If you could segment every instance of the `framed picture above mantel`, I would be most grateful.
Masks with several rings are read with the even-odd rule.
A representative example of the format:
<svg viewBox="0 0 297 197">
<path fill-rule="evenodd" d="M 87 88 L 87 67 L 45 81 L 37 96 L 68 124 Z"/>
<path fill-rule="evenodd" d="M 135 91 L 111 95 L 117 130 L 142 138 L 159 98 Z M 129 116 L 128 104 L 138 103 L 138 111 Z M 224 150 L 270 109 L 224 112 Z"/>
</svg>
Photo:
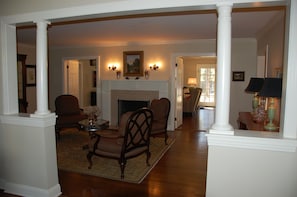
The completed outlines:
<svg viewBox="0 0 297 197">
<path fill-rule="evenodd" d="M 143 62 L 144 52 L 142 51 L 127 51 L 123 52 L 123 59 L 124 71 L 123 75 L 127 77 L 132 76 L 130 77 L 134 76 L 136 77 L 143 76 Z"/>
</svg>

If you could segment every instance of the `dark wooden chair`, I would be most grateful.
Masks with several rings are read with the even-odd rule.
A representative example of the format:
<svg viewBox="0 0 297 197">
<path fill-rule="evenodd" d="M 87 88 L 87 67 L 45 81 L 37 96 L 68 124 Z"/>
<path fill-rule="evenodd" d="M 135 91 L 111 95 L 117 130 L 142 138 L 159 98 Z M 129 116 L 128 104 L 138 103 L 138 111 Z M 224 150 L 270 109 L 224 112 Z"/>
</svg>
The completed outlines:
<svg viewBox="0 0 297 197">
<path fill-rule="evenodd" d="M 82 109 L 80 109 L 79 105 L 78 100 L 75 96 L 71 95 L 59 95 L 55 100 L 56 115 L 57 115 L 55 128 L 57 136 L 59 137 L 61 129 L 66 128 L 75 128 L 80 129 L 80 125 L 77 123 L 81 120 L 86 119 L 89 117 L 87 115 L 83 113 Z"/>
<path fill-rule="evenodd" d="M 150 107 L 151 111 L 152 110 L 154 118 L 153 120 L 151 136 L 155 136 L 164 135 L 165 137 L 165 144 L 167 144 L 168 135 L 167 130 L 168 119 L 170 110 L 170 100 L 166 98 L 162 98 L 160 99 L 156 99 L 152 100 Z"/>
<path fill-rule="evenodd" d="M 121 170 L 121 178 L 124 179 L 124 172 L 126 164 L 128 159 L 136 157 L 144 153 L 147 155 L 146 160 L 147 165 L 149 165 L 150 152 L 149 148 L 150 142 L 150 136 L 153 118 L 153 114 L 151 110 L 147 108 L 142 108 L 132 112 L 127 112 L 122 115 L 120 120 L 119 129 L 116 131 L 110 131 L 92 135 L 89 144 L 89 151 L 87 155 L 87 158 L 89 162 L 89 169 L 91 169 L 93 164 L 92 162 L 92 158 L 94 155 L 118 160 Z"/>
</svg>

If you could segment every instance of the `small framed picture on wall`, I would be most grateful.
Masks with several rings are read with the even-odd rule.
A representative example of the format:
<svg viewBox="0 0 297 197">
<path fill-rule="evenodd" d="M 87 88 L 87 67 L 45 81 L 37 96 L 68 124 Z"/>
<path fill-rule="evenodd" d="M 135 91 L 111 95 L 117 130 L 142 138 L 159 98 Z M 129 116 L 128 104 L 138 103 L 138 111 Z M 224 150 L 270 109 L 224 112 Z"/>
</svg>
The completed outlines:
<svg viewBox="0 0 297 197">
<path fill-rule="evenodd" d="M 233 71 L 232 76 L 232 81 L 244 81 L 245 79 L 245 75 L 244 71 Z"/>
</svg>

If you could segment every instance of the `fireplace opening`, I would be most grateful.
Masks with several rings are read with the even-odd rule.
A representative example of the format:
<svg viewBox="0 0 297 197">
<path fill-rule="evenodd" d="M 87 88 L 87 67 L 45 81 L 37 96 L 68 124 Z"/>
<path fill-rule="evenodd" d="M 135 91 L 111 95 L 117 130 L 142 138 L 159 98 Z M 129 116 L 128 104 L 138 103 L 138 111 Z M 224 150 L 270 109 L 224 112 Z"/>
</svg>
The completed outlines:
<svg viewBox="0 0 297 197">
<path fill-rule="evenodd" d="M 121 115 L 125 113 L 126 112 L 131 111 L 135 111 L 140 108 L 146 107 L 150 107 L 149 106 L 150 101 L 149 100 L 147 101 L 143 101 L 127 100 L 118 100 L 118 126 L 119 124 L 119 123 Z"/>
</svg>

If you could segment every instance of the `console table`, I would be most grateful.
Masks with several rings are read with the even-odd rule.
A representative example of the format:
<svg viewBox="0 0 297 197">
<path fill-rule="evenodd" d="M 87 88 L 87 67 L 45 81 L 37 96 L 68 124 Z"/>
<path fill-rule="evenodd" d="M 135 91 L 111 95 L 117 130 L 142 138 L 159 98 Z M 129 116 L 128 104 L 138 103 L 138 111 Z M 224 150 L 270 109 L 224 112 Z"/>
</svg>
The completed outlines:
<svg viewBox="0 0 297 197">
<path fill-rule="evenodd" d="M 238 122 L 239 126 L 239 129 L 247 130 L 264 131 L 268 131 L 264 129 L 265 121 L 261 122 L 255 122 L 252 117 L 251 112 L 239 112 Z M 278 130 L 274 131 L 277 132 L 278 132 Z"/>
</svg>

